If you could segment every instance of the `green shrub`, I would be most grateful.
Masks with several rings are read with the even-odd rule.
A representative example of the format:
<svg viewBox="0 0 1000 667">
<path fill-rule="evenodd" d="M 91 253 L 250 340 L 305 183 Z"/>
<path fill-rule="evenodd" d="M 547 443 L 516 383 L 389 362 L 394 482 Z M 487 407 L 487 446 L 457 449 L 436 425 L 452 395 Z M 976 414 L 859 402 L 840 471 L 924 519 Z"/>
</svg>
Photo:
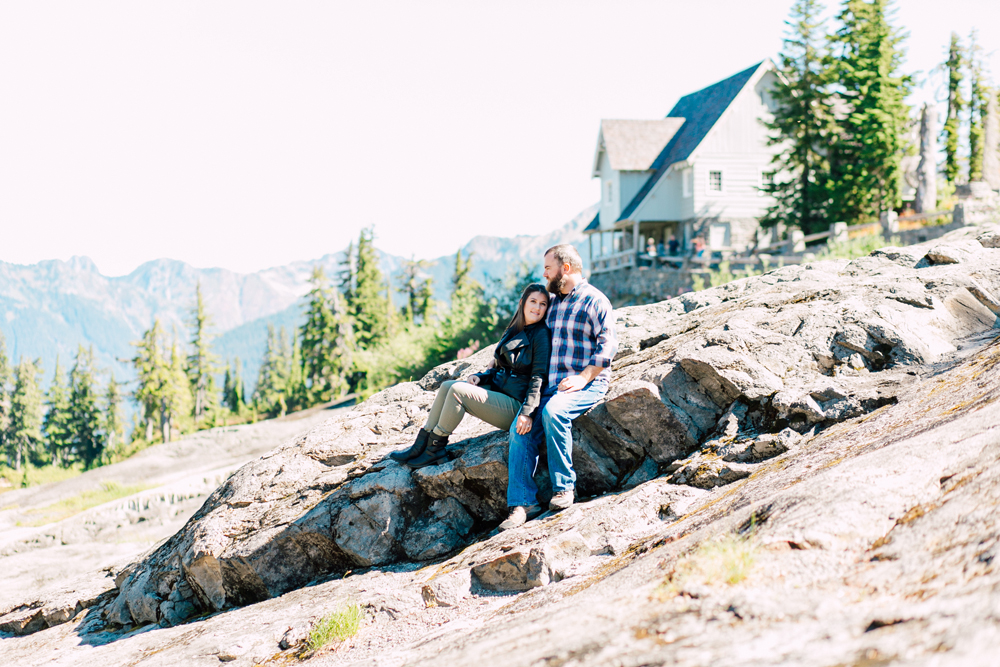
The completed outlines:
<svg viewBox="0 0 1000 667">
<path fill-rule="evenodd" d="M 355 603 L 349 603 L 322 618 L 310 631 L 307 642 L 307 648 L 311 651 L 316 651 L 333 641 L 343 641 L 355 635 L 358 630 L 363 619 L 363 613 L 361 607 Z"/>
</svg>

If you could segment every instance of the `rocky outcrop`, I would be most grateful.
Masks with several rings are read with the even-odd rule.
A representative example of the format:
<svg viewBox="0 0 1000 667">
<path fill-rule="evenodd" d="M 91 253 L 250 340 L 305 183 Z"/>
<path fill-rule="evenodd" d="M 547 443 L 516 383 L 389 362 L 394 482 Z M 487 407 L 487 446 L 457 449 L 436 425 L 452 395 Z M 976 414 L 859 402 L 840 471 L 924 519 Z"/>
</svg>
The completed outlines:
<svg viewBox="0 0 1000 667">
<path fill-rule="evenodd" d="M 1000 263 L 994 228 L 952 234 L 923 247 L 886 249 L 857 260 L 790 267 L 658 304 L 618 311 L 621 344 L 608 397 L 574 424 L 574 451 L 582 503 L 499 535 L 491 533 L 504 514 L 506 436 L 468 419 L 452 440 L 449 462 L 412 472 L 386 456 L 413 439 L 439 382 L 481 369 L 489 352 L 440 367 L 419 382 L 398 385 L 241 468 L 217 489 L 183 529 L 141 560 L 117 573 L 115 591 L 73 626 L 85 637 L 117 636 L 123 664 L 186 638 L 189 653 L 248 665 L 294 647 L 315 615 L 307 605 L 350 598 L 365 606 L 370 632 L 351 655 L 388 664 L 469 664 L 504 646 L 498 664 L 563 664 L 732 663 L 740 646 L 753 645 L 761 663 L 849 664 L 894 655 L 896 645 L 930 653 L 972 636 L 939 629 L 945 617 L 993 618 L 973 594 L 977 586 L 998 586 L 992 563 L 996 538 L 995 467 Z M 719 534 L 742 536 L 756 548 L 755 577 L 738 586 L 685 574 Z M 907 602 L 937 595 L 954 601 L 938 609 Z M 222 609 L 231 611 L 182 628 L 168 628 Z M 159 633 L 131 634 L 135 625 L 156 625 Z M 980 639 L 991 636 L 989 621 L 976 621 Z M 455 623 L 448 632 L 434 630 L 444 617 Z M 489 611 L 489 628 L 476 624 Z M 407 635 L 414 622 L 425 630 Z"/>
<path fill-rule="evenodd" d="M 748 478 L 762 462 L 787 451 L 804 434 L 811 435 L 895 402 L 915 371 L 955 351 L 960 341 L 995 326 L 994 294 L 1000 293 L 1000 252 L 968 237 L 939 241 L 918 253 L 886 249 L 871 257 L 791 267 L 652 306 L 625 309 L 618 313 L 622 344 L 611 389 L 605 401 L 579 420 L 574 431 L 574 459 L 579 473 L 578 494 L 584 497 L 599 495 L 668 473 L 671 482 L 707 490 Z M 439 383 L 482 369 L 492 351 L 486 350 L 473 357 L 435 369 L 419 383 L 404 383 L 376 395 L 348 414 L 287 443 L 241 469 L 217 489 L 186 526 L 151 555 L 118 575 L 119 596 L 104 616 L 113 624 L 178 623 L 196 614 L 250 604 L 286 593 L 316 580 L 361 568 L 438 558 L 464 545 L 469 535 L 491 530 L 506 514 L 506 435 L 469 422 L 453 442 L 450 462 L 413 472 L 385 455 L 413 438 Z M 495 566 L 478 565 L 472 575 L 487 587 L 528 587 L 557 579 L 560 547 L 541 546 L 504 555 Z M 538 475 L 543 490 L 548 485 L 544 468 Z"/>
</svg>

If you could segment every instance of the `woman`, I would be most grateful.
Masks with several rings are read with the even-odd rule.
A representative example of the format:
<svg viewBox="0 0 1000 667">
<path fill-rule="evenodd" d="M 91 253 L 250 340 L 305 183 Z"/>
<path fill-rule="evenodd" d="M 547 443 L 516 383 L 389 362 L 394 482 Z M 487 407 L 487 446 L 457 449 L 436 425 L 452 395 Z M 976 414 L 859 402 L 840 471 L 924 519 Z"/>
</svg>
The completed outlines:
<svg viewBox="0 0 1000 667">
<path fill-rule="evenodd" d="M 517 310 L 495 349 L 493 362 L 487 372 L 472 375 L 465 381 L 445 381 L 440 387 L 426 423 L 417 436 L 415 444 L 405 451 L 394 452 L 389 456 L 414 468 L 435 465 L 445 460 L 445 449 L 449 438 L 467 412 L 498 428 L 509 430 L 516 418 L 516 432 L 523 435 L 530 431 L 542 390 L 547 378 L 551 346 L 550 332 L 545 322 L 545 316 L 549 303 L 549 294 L 546 287 L 540 284 L 532 284 L 527 287 L 520 297 Z"/>
</svg>

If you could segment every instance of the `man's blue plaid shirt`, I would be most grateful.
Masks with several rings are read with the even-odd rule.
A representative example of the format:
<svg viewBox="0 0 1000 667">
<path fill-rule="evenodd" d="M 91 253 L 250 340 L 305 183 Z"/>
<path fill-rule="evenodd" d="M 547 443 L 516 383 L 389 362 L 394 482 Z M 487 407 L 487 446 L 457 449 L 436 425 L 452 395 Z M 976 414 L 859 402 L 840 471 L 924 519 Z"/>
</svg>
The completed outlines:
<svg viewBox="0 0 1000 667">
<path fill-rule="evenodd" d="M 550 388 L 554 390 L 564 378 L 581 373 L 589 365 L 604 368 L 595 380 L 609 381 L 611 362 L 617 350 L 617 341 L 611 303 L 602 292 L 587 282 L 582 282 L 566 295 L 558 294 L 552 299 L 546 321 L 552 333 L 552 355 L 550 360 L 548 380 Z"/>
</svg>

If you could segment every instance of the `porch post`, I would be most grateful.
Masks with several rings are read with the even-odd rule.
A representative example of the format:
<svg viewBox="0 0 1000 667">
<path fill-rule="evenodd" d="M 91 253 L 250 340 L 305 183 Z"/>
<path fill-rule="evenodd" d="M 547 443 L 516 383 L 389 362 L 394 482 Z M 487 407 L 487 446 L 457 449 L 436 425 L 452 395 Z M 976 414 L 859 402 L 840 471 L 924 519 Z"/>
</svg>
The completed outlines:
<svg viewBox="0 0 1000 667">
<path fill-rule="evenodd" d="M 633 224 L 633 252 L 634 258 L 633 265 L 638 266 L 638 258 L 640 241 L 639 230 L 639 222 L 635 221 Z"/>
</svg>

